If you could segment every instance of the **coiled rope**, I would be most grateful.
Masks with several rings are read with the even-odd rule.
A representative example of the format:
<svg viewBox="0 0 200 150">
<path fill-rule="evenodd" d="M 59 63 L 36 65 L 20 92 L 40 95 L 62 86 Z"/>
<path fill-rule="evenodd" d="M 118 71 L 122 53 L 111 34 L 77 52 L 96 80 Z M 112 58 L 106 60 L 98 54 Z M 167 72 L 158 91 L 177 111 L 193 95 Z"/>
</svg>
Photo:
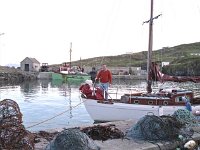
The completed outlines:
<svg viewBox="0 0 200 150">
<path fill-rule="evenodd" d="M 68 112 L 73 109 L 77 107 L 87 100 L 86 98 L 85 100 L 81 100 L 83 101 L 81 102 L 76 105 L 71 107 L 71 108 L 64 111 L 48 119 L 42 121 L 30 126 L 26 127 L 26 129 L 28 129 L 41 124 L 49 121 L 59 116 L 64 114 L 64 113 Z"/>
</svg>

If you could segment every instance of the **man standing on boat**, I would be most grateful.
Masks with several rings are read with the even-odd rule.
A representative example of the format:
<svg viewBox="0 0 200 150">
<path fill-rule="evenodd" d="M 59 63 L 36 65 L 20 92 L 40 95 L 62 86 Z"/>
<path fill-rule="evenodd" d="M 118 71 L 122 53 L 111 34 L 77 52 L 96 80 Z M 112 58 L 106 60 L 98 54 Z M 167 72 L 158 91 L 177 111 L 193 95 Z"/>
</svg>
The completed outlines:
<svg viewBox="0 0 200 150">
<path fill-rule="evenodd" d="M 104 64 L 103 64 L 101 69 L 98 73 L 96 77 L 96 80 L 100 80 L 100 86 L 103 90 L 104 92 L 104 96 L 105 100 L 108 100 L 108 88 L 112 83 L 112 75 L 110 71 L 108 70 L 106 65 Z"/>
<path fill-rule="evenodd" d="M 92 67 L 92 71 L 89 72 L 91 73 L 89 73 L 91 77 L 92 82 L 95 83 L 95 79 L 97 74 L 97 72 L 95 68 L 96 67 Z"/>
</svg>

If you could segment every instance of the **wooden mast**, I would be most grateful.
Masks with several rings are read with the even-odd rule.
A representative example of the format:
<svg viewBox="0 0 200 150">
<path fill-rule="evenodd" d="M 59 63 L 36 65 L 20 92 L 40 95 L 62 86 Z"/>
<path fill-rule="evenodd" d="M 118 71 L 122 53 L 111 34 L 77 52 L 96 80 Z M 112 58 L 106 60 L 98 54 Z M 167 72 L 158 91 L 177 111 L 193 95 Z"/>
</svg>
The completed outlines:
<svg viewBox="0 0 200 150">
<path fill-rule="evenodd" d="M 147 66 L 147 93 L 151 93 L 152 91 L 152 89 L 151 84 L 152 86 L 151 72 L 152 56 L 153 39 L 153 0 L 151 0 L 150 16 L 149 25 L 149 36 L 148 47 L 148 51 Z"/>
</svg>

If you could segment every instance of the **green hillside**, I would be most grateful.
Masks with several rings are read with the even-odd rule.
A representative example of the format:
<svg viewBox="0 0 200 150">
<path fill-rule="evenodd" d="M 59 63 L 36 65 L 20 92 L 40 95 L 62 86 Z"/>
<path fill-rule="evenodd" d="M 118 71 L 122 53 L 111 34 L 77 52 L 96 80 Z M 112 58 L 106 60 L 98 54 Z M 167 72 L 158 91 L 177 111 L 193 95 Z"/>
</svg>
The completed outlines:
<svg viewBox="0 0 200 150">
<path fill-rule="evenodd" d="M 191 55 L 191 54 L 198 53 L 200 54 L 200 42 L 196 42 L 198 43 L 184 44 L 172 47 L 164 47 L 163 49 L 155 50 L 154 50 L 152 55 L 153 59 L 153 61 L 159 61 L 175 63 L 182 63 L 186 61 L 193 61 L 194 58 L 199 58 L 200 60 L 200 56 Z M 80 64 L 88 66 L 95 66 L 104 63 L 108 65 L 109 66 L 117 67 L 118 66 L 141 66 L 146 65 L 147 59 L 147 51 L 143 51 L 137 53 L 127 54 L 112 56 L 107 56 L 97 57 L 81 60 L 81 62 L 79 61 L 72 62 L 73 65 L 80 65 Z"/>
<path fill-rule="evenodd" d="M 193 75 L 200 74 L 200 71 L 198 71 L 200 67 L 200 55 L 191 55 L 194 54 L 200 54 L 200 42 L 196 42 L 196 43 L 177 45 L 179 46 L 169 47 L 165 47 L 161 49 L 157 50 L 154 50 L 152 56 L 152 61 L 163 62 L 170 62 L 170 66 L 163 68 L 163 72 L 164 71 L 171 74 L 178 74 L 182 75 L 183 73 L 185 76 L 186 72 L 189 76 L 192 72 Z M 129 54 L 125 54 L 113 56 L 106 56 L 90 58 L 72 62 L 72 65 L 93 66 L 99 66 L 102 64 L 106 64 L 111 67 L 131 67 L 129 66 L 136 67 L 140 67 L 145 70 L 147 65 L 147 51 L 143 51 L 141 52 Z"/>
</svg>

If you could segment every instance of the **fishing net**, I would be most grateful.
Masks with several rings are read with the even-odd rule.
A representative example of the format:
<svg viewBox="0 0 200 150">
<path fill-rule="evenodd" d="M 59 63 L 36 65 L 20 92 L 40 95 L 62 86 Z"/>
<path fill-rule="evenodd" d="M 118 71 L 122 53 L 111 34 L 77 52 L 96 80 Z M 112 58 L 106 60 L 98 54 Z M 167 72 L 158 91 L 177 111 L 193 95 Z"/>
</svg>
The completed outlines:
<svg viewBox="0 0 200 150">
<path fill-rule="evenodd" d="M 163 116 L 147 115 L 142 118 L 134 125 L 127 131 L 126 136 L 129 139 L 140 139 L 154 141 L 167 141 L 179 139 L 180 135 L 186 139 L 191 137 L 194 133 L 194 132 L 191 127 L 199 126 L 198 121 L 197 123 L 196 119 L 192 113 L 185 109 L 179 109 L 171 116 Z"/>
<path fill-rule="evenodd" d="M 192 127 L 199 127 L 200 125 L 197 118 L 189 111 L 186 109 L 178 109 L 177 112 L 176 110 L 172 116 L 176 118 L 178 120 L 183 124 L 185 124 L 185 127 L 180 130 L 180 135 L 181 135 L 185 138 L 187 139 L 191 137 L 194 133 L 194 129 L 193 131 Z"/>
<path fill-rule="evenodd" d="M 175 111 L 173 115 L 171 115 L 181 122 L 187 126 L 185 127 L 190 127 L 199 126 L 199 124 L 196 117 L 189 111 L 186 109 L 177 109 L 179 110 Z"/>
<path fill-rule="evenodd" d="M 179 132 L 179 131 L 184 125 L 175 118 L 170 116 L 161 116 L 161 117 L 153 115 L 146 115 L 137 122 L 136 125 L 134 125 L 127 131 L 126 136 L 129 139 L 140 139 L 154 141 L 158 140 L 162 141 L 175 139 L 178 138 Z"/>
<path fill-rule="evenodd" d="M 25 128 L 22 124 L 22 115 L 19 108 L 18 104 L 14 101 L 10 99 L 5 99 L 1 101 L 0 102 L 0 148 L 11 150 L 15 149 L 18 150 L 18 149 L 23 150 L 29 150 L 34 149 L 34 136 L 29 131 L 25 130 Z"/>
<path fill-rule="evenodd" d="M 104 141 L 110 139 L 115 139 L 122 138 L 124 137 L 124 133 L 115 127 L 115 125 L 98 125 L 96 126 L 83 128 L 81 131 L 82 131 L 88 135 L 88 136 L 94 140 L 100 140 Z"/>
<path fill-rule="evenodd" d="M 65 129 L 57 135 L 54 138 L 47 146 L 45 150 L 99 150 L 99 147 L 95 144 L 93 140 L 89 138 L 86 134 L 80 131 L 79 129 L 74 128 L 72 129 Z"/>
</svg>

